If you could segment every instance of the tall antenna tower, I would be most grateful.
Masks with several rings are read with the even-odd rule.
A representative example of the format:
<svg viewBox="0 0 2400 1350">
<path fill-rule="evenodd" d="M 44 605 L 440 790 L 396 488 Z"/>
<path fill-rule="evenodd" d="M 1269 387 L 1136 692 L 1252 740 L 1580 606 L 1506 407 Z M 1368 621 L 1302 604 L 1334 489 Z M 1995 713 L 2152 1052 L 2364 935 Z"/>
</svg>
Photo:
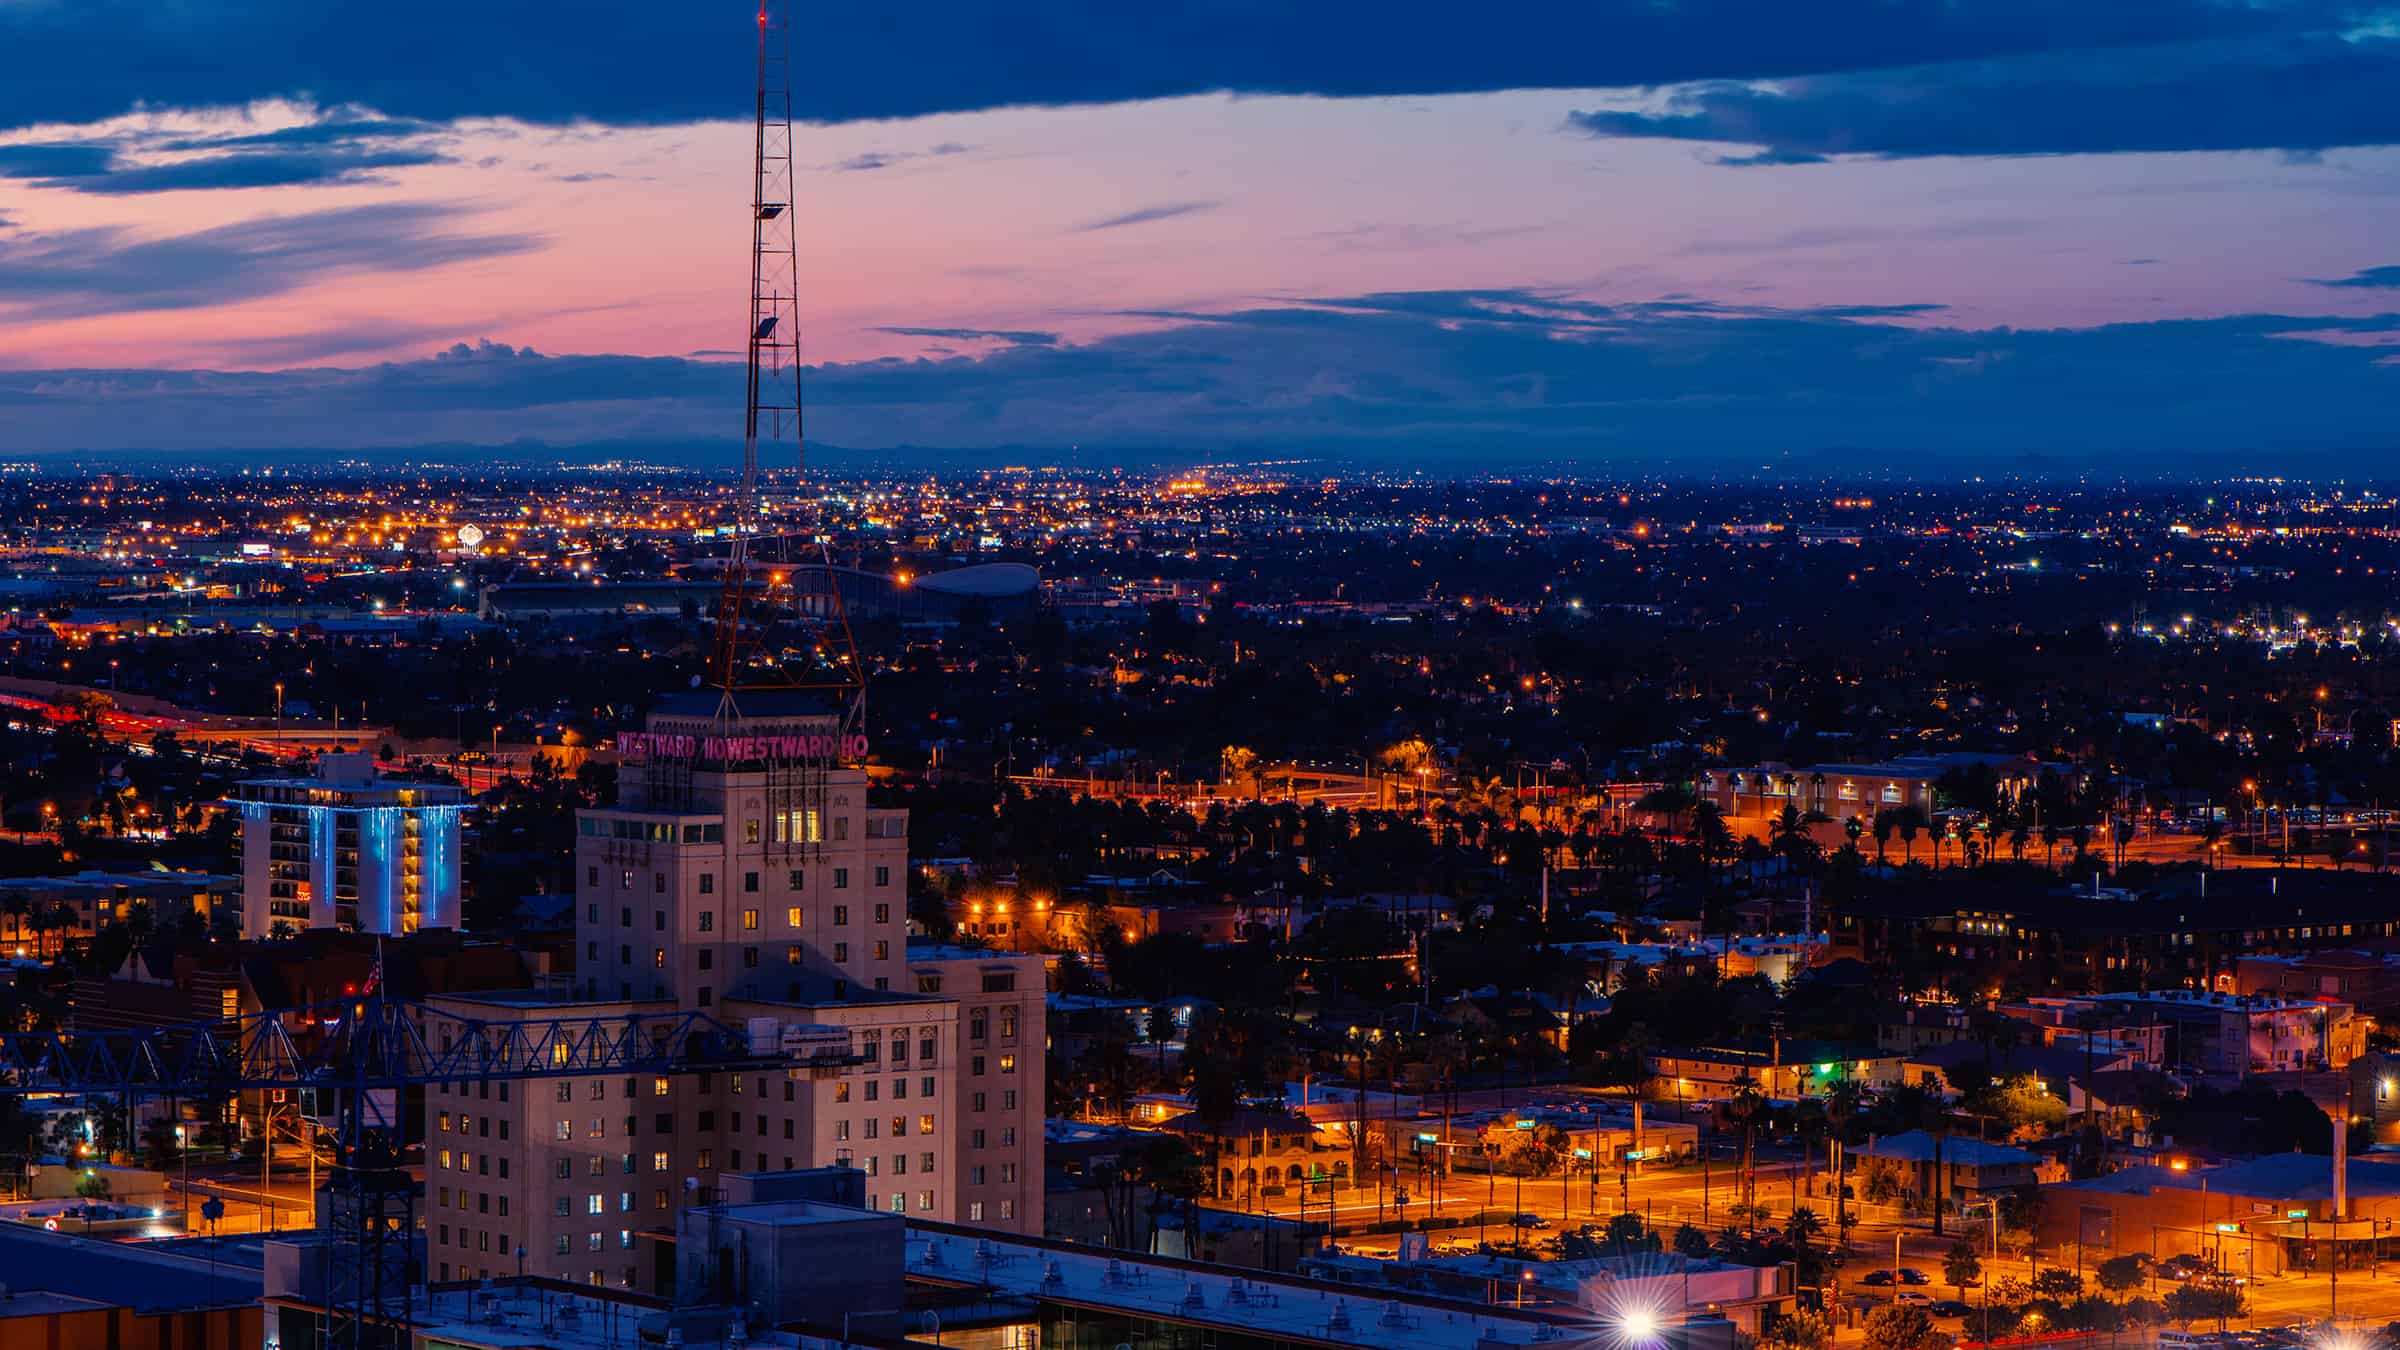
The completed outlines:
<svg viewBox="0 0 2400 1350">
<path fill-rule="evenodd" d="M 761 530 L 757 491 L 763 451 L 789 444 L 795 468 L 803 453 L 791 47 L 788 8 L 784 0 L 760 0 L 757 15 L 755 130 L 744 450 L 732 515 L 734 529 L 716 619 L 710 675 L 731 704 L 733 692 L 746 688 L 817 689 L 841 695 L 845 718 L 853 717 L 864 679 L 823 531 L 812 531 L 831 600 L 825 612 L 804 618 L 807 671 L 794 673 L 777 661 L 761 665 L 754 639 L 744 630 L 744 612 L 754 601 L 752 550 Z"/>
</svg>

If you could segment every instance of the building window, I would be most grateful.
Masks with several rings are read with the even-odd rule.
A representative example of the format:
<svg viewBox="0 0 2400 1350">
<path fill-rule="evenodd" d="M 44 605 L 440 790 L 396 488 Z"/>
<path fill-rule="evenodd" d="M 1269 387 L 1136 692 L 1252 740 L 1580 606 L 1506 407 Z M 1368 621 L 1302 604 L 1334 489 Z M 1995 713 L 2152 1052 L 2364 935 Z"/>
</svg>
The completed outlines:
<svg viewBox="0 0 2400 1350">
<path fill-rule="evenodd" d="M 759 911 L 754 908 L 742 910 L 742 926 L 745 931 L 756 931 L 759 926 Z"/>
<path fill-rule="evenodd" d="M 699 894 L 713 894 L 714 888 L 713 884 L 714 878 L 712 873 L 702 873 L 699 877 Z"/>
<path fill-rule="evenodd" d="M 752 870 L 744 874 L 743 889 L 745 893 L 757 893 L 760 888 L 760 873 Z"/>
<path fill-rule="evenodd" d="M 698 916 L 698 929 L 702 932 L 712 932 L 714 927 L 714 913 L 710 911 L 702 911 Z"/>
<path fill-rule="evenodd" d="M 838 867 L 833 868 L 833 889 L 847 889 L 849 883 L 847 867 Z"/>
<path fill-rule="evenodd" d="M 803 925 L 804 912 L 802 907 L 795 905 L 787 908 L 786 915 L 787 926 L 797 928 Z"/>
</svg>

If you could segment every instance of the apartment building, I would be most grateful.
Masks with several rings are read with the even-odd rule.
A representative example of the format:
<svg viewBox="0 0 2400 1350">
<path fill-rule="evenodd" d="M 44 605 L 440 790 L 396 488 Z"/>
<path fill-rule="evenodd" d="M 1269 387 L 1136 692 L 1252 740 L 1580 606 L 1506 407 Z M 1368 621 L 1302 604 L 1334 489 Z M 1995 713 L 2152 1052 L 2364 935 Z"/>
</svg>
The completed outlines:
<svg viewBox="0 0 2400 1350">
<path fill-rule="evenodd" d="M 577 974 L 574 1002 L 517 993 L 436 999 L 441 1015 L 485 1023 L 698 1011 L 742 1033 L 754 1050 L 793 1057 L 783 1070 L 481 1083 L 425 1095 L 427 1259 L 439 1280 L 523 1273 L 658 1292 L 673 1288 L 672 1234 L 684 1209 L 717 1203 L 724 1175 L 847 1164 L 862 1171 L 867 1204 L 893 1214 L 1036 1233 L 1041 1225 L 1044 967 L 1041 958 L 952 947 L 909 951 L 905 936 L 906 812 L 869 809 L 864 771 L 838 762 L 855 757 L 822 712 L 762 695 L 743 695 L 745 717 L 718 720 L 711 692 L 706 715 L 679 703 L 653 715 L 621 767 L 619 808 L 581 812 L 578 829 Z"/>
<path fill-rule="evenodd" d="M 909 961 L 918 993 L 954 999 L 959 1004 L 964 1078 L 957 1096 L 954 1164 L 956 1221 L 1032 1235 L 1042 1232 L 1046 1058 L 1046 962 L 1044 957 L 917 941 L 909 944 Z"/>
<path fill-rule="evenodd" d="M 685 1208 L 718 1203 L 726 1174 L 839 1164 L 863 1171 L 867 1204 L 892 1213 L 948 1221 L 954 1218 L 956 1003 L 907 995 L 864 994 L 837 1004 L 805 1006 L 729 1000 L 718 1016 L 746 1034 L 753 1049 L 789 1055 L 793 1065 L 778 1071 L 619 1075 L 435 1085 L 423 1107 L 427 1259 L 438 1281 L 525 1272 L 578 1282 L 654 1291 L 672 1289 L 671 1233 Z M 432 999 L 436 1014 L 490 1023 L 674 1013 L 673 1000 L 561 1002 L 528 992 Z M 437 1018 L 427 1037 L 439 1045 L 445 1030 Z"/>
<path fill-rule="evenodd" d="M 455 785 L 381 775 L 370 752 L 322 754 L 312 775 L 243 781 L 227 799 L 240 812 L 241 891 L 238 932 L 251 940 L 312 928 L 331 928 L 390 935 L 459 926 L 461 818 L 469 808 L 464 791 Z"/>
</svg>

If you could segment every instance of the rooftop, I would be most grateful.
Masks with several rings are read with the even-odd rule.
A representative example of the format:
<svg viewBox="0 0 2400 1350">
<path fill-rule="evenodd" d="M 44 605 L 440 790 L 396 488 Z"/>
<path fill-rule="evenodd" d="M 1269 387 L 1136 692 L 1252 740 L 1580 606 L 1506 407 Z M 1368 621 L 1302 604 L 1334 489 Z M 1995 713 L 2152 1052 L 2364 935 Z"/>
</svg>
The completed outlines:
<svg viewBox="0 0 2400 1350">
<path fill-rule="evenodd" d="M 103 1241 L 16 1224 L 0 1224 L 0 1272 L 11 1287 L 148 1313 L 184 1311 L 251 1304 L 260 1300 L 263 1280 L 258 1265 L 231 1256 L 213 1265 L 202 1253 L 172 1251 L 159 1246 Z"/>
<path fill-rule="evenodd" d="M 2016 1147 L 1954 1136 L 1938 1141 L 1927 1131 L 1913 1130 L 1874 1140 L 1858 1149 L 1862 1156 L 1909 1162 L 1931 1162 L 1938 1155 L 1945 1165 L 1981 1167 L 2036 1164 L 2039 1160 L 2035 1154 Z"/>
<path fill-rule="evenodd" d="M 1226 1272 L 1204 1265 L 913 1223 L 905 1248 L 909 1278 L 990 1286 L 996 1293 L 1157 1317 L 1181 1323 L 1316 1345 L 1380 1349 L 1401 1343 L 1415 1350 L 1475 1350 L 1479 1346 L 1531 1344 L 1561 1339 L 1566 1318 L 1526 1310 L 1462 1306 L 1435 1300 L 1362 1293 L 1361 1289 L 1247 1272 Z"/>
</svg>

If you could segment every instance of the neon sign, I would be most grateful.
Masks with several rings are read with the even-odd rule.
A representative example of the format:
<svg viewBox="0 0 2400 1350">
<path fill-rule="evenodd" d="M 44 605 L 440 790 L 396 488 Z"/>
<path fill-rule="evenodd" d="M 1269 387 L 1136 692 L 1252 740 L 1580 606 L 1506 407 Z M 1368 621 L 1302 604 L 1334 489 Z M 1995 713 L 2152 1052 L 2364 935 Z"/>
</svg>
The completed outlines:
<svg viewBox="0 0 2400 1350">
<path fill-rule="evenodd" d="M 868 738 L 862 734 L 779 734 L 728 736 L 699 736 L 672 733 L 622 732 L 615 741 L 621 754 L 651 758 L 712 760 L 717 761 L 835 759 L 863 759 L 868 753 Z"/>
</svg>

